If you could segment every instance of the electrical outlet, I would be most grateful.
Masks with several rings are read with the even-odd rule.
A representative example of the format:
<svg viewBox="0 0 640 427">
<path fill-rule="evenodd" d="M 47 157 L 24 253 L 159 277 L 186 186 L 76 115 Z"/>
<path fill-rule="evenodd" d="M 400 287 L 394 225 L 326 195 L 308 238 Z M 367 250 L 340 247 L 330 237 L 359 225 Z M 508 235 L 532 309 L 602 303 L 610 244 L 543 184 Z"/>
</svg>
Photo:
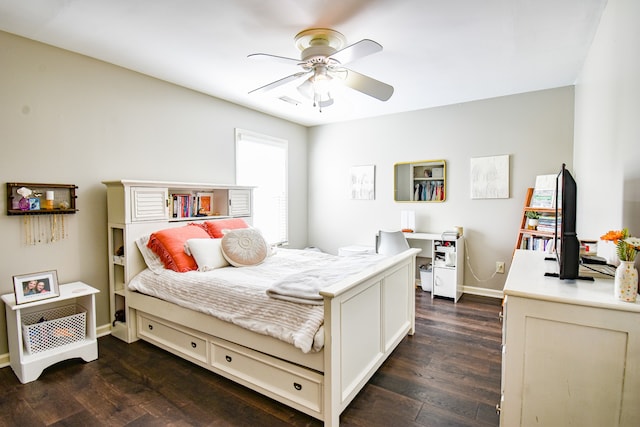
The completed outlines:
<svg viewBox="0 0 640 427">
<path fill-rule="evenodd" d="M 497 261 L 496 264 L 496 273 L 504 274 L 505 272 L 505 263 L 503 262 Z"/>
</svg>

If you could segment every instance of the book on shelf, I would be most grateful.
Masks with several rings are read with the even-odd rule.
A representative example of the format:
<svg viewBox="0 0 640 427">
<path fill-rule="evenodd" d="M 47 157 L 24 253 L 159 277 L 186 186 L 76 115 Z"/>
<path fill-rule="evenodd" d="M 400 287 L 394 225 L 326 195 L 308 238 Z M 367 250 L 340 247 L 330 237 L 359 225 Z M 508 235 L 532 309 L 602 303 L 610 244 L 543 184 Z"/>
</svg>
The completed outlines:
<svg viewBox="0 0 640 427">
<path fill-rule="evenodd" d="M 193 207 L 194 199 L 190 194 L 172 194 L 172 196 L 170 199 L 172 202 L 171 210 L 173 218 L 187 218 L 193 216 L 194 206 Z"/>
<path fill-rule="evenodd" d="M 536 236 L 530 234 L 522 235 L 522 239 L 520 249 L 532 250 L 536 251 L 540 251 L 548 253 L 553 253 L 555 247 L 553 238 Z"/>
<path fill-rule="evenodd" d="M 169 198 L 171 216 L 174 218 L 182 218 L 199 217 L 216 215 L 215 209 L 214 192 L 196 192 L 192 193 L 172 193 Z"/>
<path fill-rule="evenodd" d="M 558 216 L 558 221 L 556 221 L 556 215 L 550 214 L 542 214 L 538 219 L 537 231 L 548 232 L 553 233 L 556 229 L 556 224 L 559 228 L 561 222 L 561 218 L 562 217 Z M 560 232 L 560 228 L 556 231 Z"/>
<path fill-rule="evenodd" d="M 534 190 L 531 198 L 530 207 L 539 208 L 554 208 L 556 200 L 556 177 L 555 173 L 550 175 L 537 175 Z"/>
</svg>

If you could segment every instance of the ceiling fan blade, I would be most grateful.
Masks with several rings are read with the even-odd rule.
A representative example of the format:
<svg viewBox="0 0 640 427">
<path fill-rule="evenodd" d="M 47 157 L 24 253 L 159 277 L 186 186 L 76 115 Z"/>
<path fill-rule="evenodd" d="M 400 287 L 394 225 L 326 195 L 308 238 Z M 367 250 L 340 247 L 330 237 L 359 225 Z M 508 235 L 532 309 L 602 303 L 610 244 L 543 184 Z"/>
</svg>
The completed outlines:
<svg viewBox="0 0 640 427">
<path fill-rule="evenodd" d="M 255 54 L 250 54 L 247 56 L 248 58 L 261 59 L 271 59 L 275 60 L 279 62 L 290 64 L 292 63 L 299 64 L 301 63 L 301 60 L 299 59 L 284 57 L 270 54 L 262 53 L 253 53 Z"/>
<path fill-rule="evenodd" d="M 380 100 L 383 101 L 387 101 L 392 96 L 394 89 L 392 86 L 351 70 L 347 70 L 347 75 L 344 81 L 345 85 L 353 89 Z"/>
<path fill-rule="evenodd" d="M 361 58 L 380 51 L 383 49 L 381 45 L 374 41 L 369 39 L 364 39 L 334 53 L 328 58 L 336 60 L 341 64 L 346 64 L 357 59 Z"/>
<path fill-rule="evenodd" d="M 249 92 L 249 94 L 254 93 L 261 92 L 265 92 L 273 89 L 295 80 L 310 73 L 311 72 L 299 72 L 294 74 L 275 81 L 266 85 L 253 90 Z"/>
</svg>

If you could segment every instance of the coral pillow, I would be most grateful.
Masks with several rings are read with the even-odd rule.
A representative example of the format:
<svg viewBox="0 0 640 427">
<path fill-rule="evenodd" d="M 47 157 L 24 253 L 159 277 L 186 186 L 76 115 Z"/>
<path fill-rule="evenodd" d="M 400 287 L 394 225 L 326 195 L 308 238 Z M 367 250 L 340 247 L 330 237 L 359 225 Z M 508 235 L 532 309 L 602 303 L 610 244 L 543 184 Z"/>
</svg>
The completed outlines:
<svg viewBox="0 0 640 427">
<path fill-rule="evenodd" d="M 204 224 L 207 231 L 212 238 L 222 238 L 224 234 L 222 230 L 245 229 L 250 227 L 243 219 L 239 218 L 233 218 L 229 219 L 210 221 L 206 221 Z"/>
<path fill-rule="evenodd" d="M 227 266 L 229 265 L 228 261 L 223 256 L 221 248 L 221 239 L 204 238 L 206 239 L 189 239 L 185 244 L 184 249 L 186 253 L 194 257 L 198 267 L 198 271 L 208 271 Z"/>
<path fill-rule="evenodd" d="M 166 229 L 152 233 L 149 239 L 147 246 L 155 252 L 160 258 L 166 268 L 179 272 L 184 272 L 198 269 L 195 259 L 184 252 L 184 245 L 187 240 L 195 238 L 210 238 L 208 234 L 202 227 L 190 225 Z"/>
<path fill-rule="evenodd" d="M 227 231 L 221 241 L 222 251 L 223 255 L 232 266 L 239 267 L 261 264 L 269 254 L 269 247 L 266 241 L 258 230 L 246 228 L 248 229 L 239 229 Z"/>
</svg>

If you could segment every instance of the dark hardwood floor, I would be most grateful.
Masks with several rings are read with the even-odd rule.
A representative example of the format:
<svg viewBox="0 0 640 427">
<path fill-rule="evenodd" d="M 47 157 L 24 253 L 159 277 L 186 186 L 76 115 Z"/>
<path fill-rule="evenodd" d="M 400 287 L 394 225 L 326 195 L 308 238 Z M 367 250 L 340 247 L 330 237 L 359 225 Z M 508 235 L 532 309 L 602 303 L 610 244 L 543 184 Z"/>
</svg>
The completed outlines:
<svg viewBox="0 0 640 427">
<path fill-rule="evenodd" d="M 141 341 L 128 345 L 110 336 L 99 338 L 99 359 L 87 364 L 79 359 L 62 362 L 47 369 L 38 380 L 24 385 L 20 384 L 10 367 L 0 369 L 0 426 L 235 426 L 322 426 L 321 422 L 165 352 Z M 416 335 L 406 338 L 341 416 L 341 426 L 498 426 L 498 418 L 494 408 L 499 399 L 501 364 L 501 327 L 498 319 L 500 300 L 466 295 L 456 305 L 450 300 L 436 298 L 433 303 L 429 294 L 418 289 L 416 295 Z"/>
</svg>

